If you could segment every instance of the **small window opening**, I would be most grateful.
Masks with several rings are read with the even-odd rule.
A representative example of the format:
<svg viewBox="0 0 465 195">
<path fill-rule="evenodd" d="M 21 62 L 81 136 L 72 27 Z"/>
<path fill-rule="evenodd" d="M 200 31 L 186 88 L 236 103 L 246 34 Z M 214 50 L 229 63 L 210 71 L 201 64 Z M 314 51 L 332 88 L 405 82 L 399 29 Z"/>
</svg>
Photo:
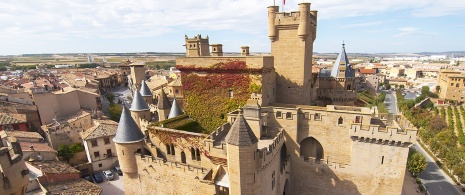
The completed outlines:
<svg viewBox="0 0 465 195">
<path fill-rule="evenodd" d="M 282 114 L 281 111 L 277 111 L 276 114 L 276 118 L 282 118 Z"/>
<path fill-rule="evenodd" d="M 382 156 L 381 164 L 385 163 L 384 162 L 384 156 Z"/>
<path fill-rule="evenodd" d="M 338 125 L 341 125 L 343 122 L 343 118 L 341 116 L 338 120 Z"/>
</svg>

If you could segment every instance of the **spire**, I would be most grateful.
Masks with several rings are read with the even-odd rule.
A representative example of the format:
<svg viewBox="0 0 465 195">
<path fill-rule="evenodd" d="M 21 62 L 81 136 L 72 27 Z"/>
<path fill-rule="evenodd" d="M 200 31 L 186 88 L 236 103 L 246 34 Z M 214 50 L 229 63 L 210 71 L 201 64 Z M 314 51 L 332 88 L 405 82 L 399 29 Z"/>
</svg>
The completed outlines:
<svg viewBox="0 0 465 195">
<path fill-rule="evenodd" d="M 232 125 L 225 139 L 225 141 L 229 144 L 239 146 L 251 145 L 256 143 L 259 141 L 258 140 L 245 119 L 242 114 L 243 113 L 239 113 L 238 117 L 234 123 Z"/>
<path fill-rule="evenodd" d="M 182 110 L 180 109 L 178 104 L 177 103 L 175 96 L 174 99 L 170 112 L 168 116 L 168 119 L 173 118 L 179 116 L 183 114 Z"/>
<path fill-rule="evenodd" d="M 123 105 L 122 115 L 121 113 L 120 119 L 116 133 L 115 138 L 114 136 L 113 141 L 116 143 L 133 143 L 141 141 L 145 139 L 145 135 L 143 135 L 140 129 L 134 120 L 131 116 L 128 110 Z"/>
<path fill-rule="evenodd" d="M 134 97 L 132 102 L 130 110 L 133 111 L 137 111 L 150 110 L 149 106 L 147 104 L 143 98 L 139 91 L 136 90 L 134 93 Z"/>
<path fill-rule="evenodd" d="M 143 80 L 141 86 L 140 92 L 142 96 L 152 96 L 151 90 L 150 90 L 145 81 L 146 80 Z"/>
<path fill-rule="evenodd" d="M 338 56 L 332 68 L 331 73 L 331 77 L 344 77 L 346 78 L 351 77 L 355 77 L 355 73 L 348 59 L 345 49 L 345 43 L 343 42 L 342 46 L 342 50 L 340 54 Z M 341 76 L 340 71 L 344 71 L 344 74 L 342 75 Z"/>
<path fill-rule="evenodd" d="M 162 110 L 169 109 L 171 108 L 171 105 L 167 96 L 163 89 L 164 88 L 160 89 L 159 97 L 157 107 Z"/>
</svg>

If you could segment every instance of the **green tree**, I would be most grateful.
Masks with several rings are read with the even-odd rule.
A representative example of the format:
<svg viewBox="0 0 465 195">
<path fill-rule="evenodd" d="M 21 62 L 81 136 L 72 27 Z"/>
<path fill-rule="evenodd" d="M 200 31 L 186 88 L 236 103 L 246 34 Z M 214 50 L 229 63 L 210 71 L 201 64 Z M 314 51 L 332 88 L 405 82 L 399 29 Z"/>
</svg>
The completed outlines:
<svg viewBox="0 0 465 195">
<path fill-rule="evenodd" d="M 391 89 L 391 85 L 389 84 L 385 84 L 385 86 L 387 90 Z"/>
<path fill-rule="evenodd" d="M 75 155 L 73 154 L 84 151 L 84 148 L 82 144 L 80 143 L 75 143 L 73 144 L 69 147 L 71 154 Z"/>
<path fill-rule="evenodd" d="M 423 171 L 424 171 L 427 165 L 427 163 L 425 157 L 420 153 L 415 150 L 411 150 L 408 157 L 407 166 L 408 170 L 415 176 L 416 176 L 422 172 Z"/>
<path fill-rule="evenodd" d="M 424 95 L 428 95 L 430 91 L 430 88 L 427 86 L 423 86 L 421 89 L 421 94 Z"/>
<path fill-rule="evenodd" d="M 59 146 L 57 152 L 58 152 L 57 156 L 62 158 L 63 160 L 68 161 L 73 155 L 69 147 L 68 146 L 68 145 L 63 144 Z"/>
<path fill-rule="evenodd" d="M 436 89 L 436 93 L 440 93 L 439 92 L 441 88 L 438 84 L 435 88 Z"/>
<path fill-rule="evenodd" d="M 109 108 L 109 115 L 110 119 L 114 121 L 119 122 L 122 111 L 122 106 L 117 104 L 111 104 Z"/>
<path fill-rule="evenodd" d="M 115 97 L 114 94 L 110 93 L 108 93 L 107 92 L 106 97 L 110 103 L 111 104 L 115 103 L 114 102 Z"/>
</svg>

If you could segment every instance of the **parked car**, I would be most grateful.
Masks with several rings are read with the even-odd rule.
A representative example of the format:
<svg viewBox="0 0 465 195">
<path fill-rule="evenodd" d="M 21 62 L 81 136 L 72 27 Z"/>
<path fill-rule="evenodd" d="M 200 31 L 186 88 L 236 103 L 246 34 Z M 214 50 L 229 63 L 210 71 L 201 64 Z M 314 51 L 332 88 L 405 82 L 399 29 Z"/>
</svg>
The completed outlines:
<svg viewBox="0 0 465 195">
<path fill-rule="evenodd" d="M 123 174 L 119 166 L 115 166 L 113 169 L 114 172 L 119 175 L 122 176 Z"/>
<path fill-rule="evenodd" d="M 103 170 L 103 174 L 107 179 L 108 180 L 113 180 L 115 177 L 113 174 L 110 170 L 105 170 L 104 172 Z"/>
<path fill-rule="evenodd" d="M 92 177 L 89 175 L 85 175 L 83 176 L 82 177 L 82 178 L 88 181 L 93 183 Z"/>
<path fill-rule="evenodd" d="M 98 183 L 104 182 L 103 181 L 103 177 L 99 174 L 101 173 L 94 173 L 94 176 L 93 174 L 95 182 Z"/>
</svg>

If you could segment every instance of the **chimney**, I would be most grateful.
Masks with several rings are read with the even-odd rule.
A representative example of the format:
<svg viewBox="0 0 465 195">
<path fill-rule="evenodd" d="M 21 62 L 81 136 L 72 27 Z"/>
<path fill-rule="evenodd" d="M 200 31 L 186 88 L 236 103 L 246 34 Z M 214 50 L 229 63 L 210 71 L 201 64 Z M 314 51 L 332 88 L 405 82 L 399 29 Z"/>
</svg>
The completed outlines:
<svg viewBox="0 0 465 195">
<path fill-rule="evenodd" d="M 212 47 L 212 52 L 211 56 L 214 57 L 223 56 L 222 46 L 224 45 L 220 44 L 213 44 L 211 45 Z"/>
<path fill-rule="evenodd" d="M 241 56 L 249 56 L 250 55 L 249 51 L 249 47 L 247 46 L 242 46 L 241 49 Z"/>
</svg>

